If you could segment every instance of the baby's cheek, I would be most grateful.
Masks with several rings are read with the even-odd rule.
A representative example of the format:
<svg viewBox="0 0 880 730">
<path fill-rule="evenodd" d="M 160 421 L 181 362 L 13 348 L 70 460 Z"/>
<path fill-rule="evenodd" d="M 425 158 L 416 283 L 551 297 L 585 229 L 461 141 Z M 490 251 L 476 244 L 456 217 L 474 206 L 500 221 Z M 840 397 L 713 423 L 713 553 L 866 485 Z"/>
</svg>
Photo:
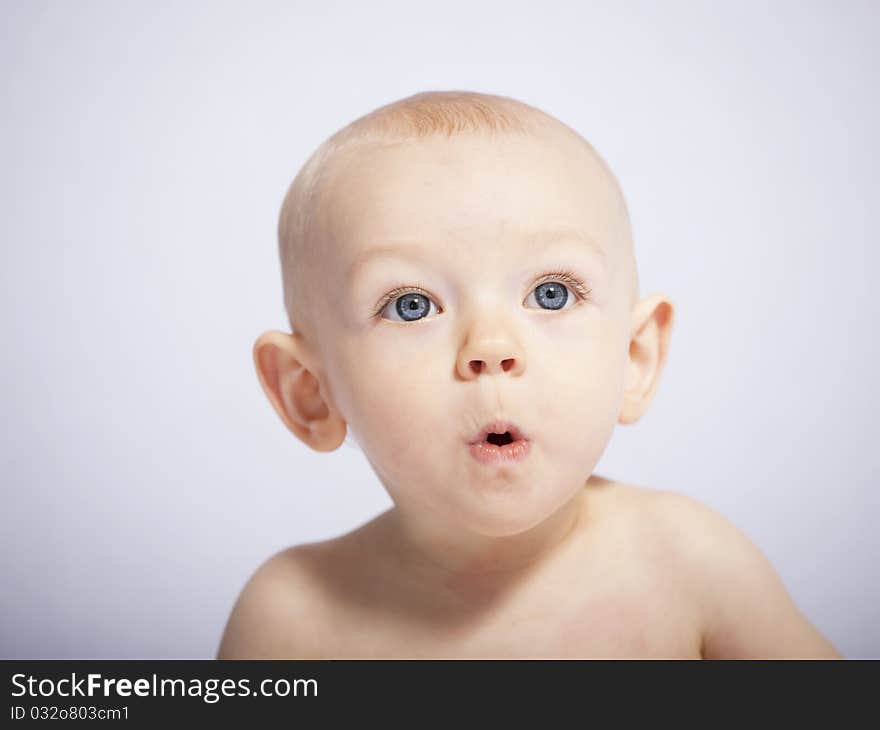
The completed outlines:
<svg viewBox="0 0 880 730">
<path fill-rule="evenodd" d="M 344 384 L 340 401 L 340 409 L 361 443 L 370 444 L 375 453 L 397 461 L 407 461 L 428 447 L 435 426 L 433 422 L 435 411 L 442 404 L 437 397 L 436 374 L 414 362 L 350 357 L 339 371 L 339 378 Z M 448 428 L 450 412 L 441 408 Z"/>
<path fill-rule="evenodd" d="M 547 365 L 547 370 L 542 376 L 532 372 L 530 399 L 531 407 L 525 418 L 527 428 L 533 422 L 544 449 L 559 462 L 577 463 L 579 468 L 600 457 L 613 431 L 617 418 L 616 409 L 621 376 L 612 359 L 595 351 L 572 352 L 561 362 L 553 366 Z"/>
</svg>

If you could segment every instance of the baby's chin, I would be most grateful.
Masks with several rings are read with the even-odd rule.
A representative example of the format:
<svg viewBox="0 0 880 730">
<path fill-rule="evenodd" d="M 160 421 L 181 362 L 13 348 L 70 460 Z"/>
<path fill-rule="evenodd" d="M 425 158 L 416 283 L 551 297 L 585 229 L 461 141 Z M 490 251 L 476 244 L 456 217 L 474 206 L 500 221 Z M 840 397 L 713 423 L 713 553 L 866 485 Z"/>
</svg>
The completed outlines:
<svg viewBox="0 0 880 730">
<path fill-rule="evenodd" d="M 474 534 L 486 537 L 512 537 L 524 534 L 531 530 L 539 528 L 557 515 L 560 505 L 524 499 L 522 494 L 512 491 L 508 494 L 494 493 L 486 499 L 481 499 L 457 510 L 454 519 L 457 526 Z"/>
</svg>

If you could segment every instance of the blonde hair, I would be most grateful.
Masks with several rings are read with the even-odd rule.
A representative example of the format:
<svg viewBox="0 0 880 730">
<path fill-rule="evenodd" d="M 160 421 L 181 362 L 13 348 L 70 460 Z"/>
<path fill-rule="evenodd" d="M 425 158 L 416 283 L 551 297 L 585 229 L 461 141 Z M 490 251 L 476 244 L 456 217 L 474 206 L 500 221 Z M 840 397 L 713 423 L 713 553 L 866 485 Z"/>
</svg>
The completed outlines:
<svg viewBox="0 0 880 730">
<path fill-rule="evenodd" d="M 510 97 L 469 91 L 453 90 L 421 92 L 384 105 L 358 118 L 335 133 L 321 144 L 306 161 L 289 187 L 282 204 L 278 225 L 278 240 L 285 308 L 292 331 L 300 330 L 309 322 L 308 303 L 316 293 L 309 290 L 316 277 L 297 275 L 298 267 L 306 268 L 314 258 L 310 255 L 319 244 L 314 218 L 331 160 L 352 147 L 402 143 L 434 136 L 521 134 L 529 135 L 552 126 L 575 138 L 587 147 L 605 169 L 619 191 L 614 175 L 589 143 L 571 128 L 542 110 Z M 622 193 L 620 198 L 625 210 Z"/>
</svg>

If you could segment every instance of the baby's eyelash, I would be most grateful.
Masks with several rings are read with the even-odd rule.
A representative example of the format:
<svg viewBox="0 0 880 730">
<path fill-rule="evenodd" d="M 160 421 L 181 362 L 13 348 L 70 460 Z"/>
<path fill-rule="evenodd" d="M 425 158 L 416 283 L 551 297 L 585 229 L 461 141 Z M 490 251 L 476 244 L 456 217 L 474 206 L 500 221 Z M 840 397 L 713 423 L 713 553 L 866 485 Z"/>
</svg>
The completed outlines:
<svg viewBox="0 0 880 730">
<path fill-rule="evenodd" d="M 548 281 L 561 281 L 570 286 L 581 300 L 589 300 L 592 290 L 587 288 L 584 282 L 575 273 L 568 271 L 555 272 L 542 275 L 538 280 L 533 283 L 532 289 Z"/>
<path fill-rule="evenodd" d="M 531 290 L 549 281 L 560 281 L 570 286 L 581 301 L 589 300 L 592 290 L 587 287 L 580 277 L 570 271 L 545 273 L 532 284 Z M 418 293 L 430 298 L 434 298 L 429 293 L 418 287 L 409 286 L 396 288 L 385 294 L 379 301 L 374 309 L 373 316 L 378 316 L 391 301 L 408 293 Z"/>
</svg>

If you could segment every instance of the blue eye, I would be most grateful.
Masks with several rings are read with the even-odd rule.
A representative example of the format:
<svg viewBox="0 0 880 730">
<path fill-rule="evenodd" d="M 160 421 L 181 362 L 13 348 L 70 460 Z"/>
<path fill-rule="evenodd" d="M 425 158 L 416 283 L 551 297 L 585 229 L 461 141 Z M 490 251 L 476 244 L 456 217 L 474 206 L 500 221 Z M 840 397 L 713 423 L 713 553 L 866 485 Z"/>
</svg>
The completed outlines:
<svg viewBox="0 0 880 730">
<path fill-rule="evenodd" d="M 573 307 L 580 301 L 587 301 L 591 293 L 579 279 L 569 272 L 544 275 L 526 299 L 526 304 L 533 297 L 540 308 L 551 311 L 562 310 L 571 299 Z M 399 288 L 387 293 L 376 311 L 376 316 L 397 321 L 411 322 L 424 319 L 430 311 L 432 306 L 439 311 L 436 305 L 427 293 L 415 288 Z M 396 316 L 385 317 L 385 312 L 393 312 Z M 569 296 L 570 291 L 574 291 L 574 297 Z"/>
<path fill-rule="evenodd" d="M 568 289 L 564 284 L 554 281 L 550 281 L 541 284 L 534 289 L 532 293 L 539 304 L 542 308 L 552 310 L 558 310 L 564 307 L 569 298 Z"/>
<path fill-rule="evenodd" d="M 414 321 L 422 318 L 430 311 L 431 305 L 431 300 L 425 295 L 415 292 L 410 292 L 399 297 L 393 302 L 395 311 L 403 321 Z"/>
</svg>

